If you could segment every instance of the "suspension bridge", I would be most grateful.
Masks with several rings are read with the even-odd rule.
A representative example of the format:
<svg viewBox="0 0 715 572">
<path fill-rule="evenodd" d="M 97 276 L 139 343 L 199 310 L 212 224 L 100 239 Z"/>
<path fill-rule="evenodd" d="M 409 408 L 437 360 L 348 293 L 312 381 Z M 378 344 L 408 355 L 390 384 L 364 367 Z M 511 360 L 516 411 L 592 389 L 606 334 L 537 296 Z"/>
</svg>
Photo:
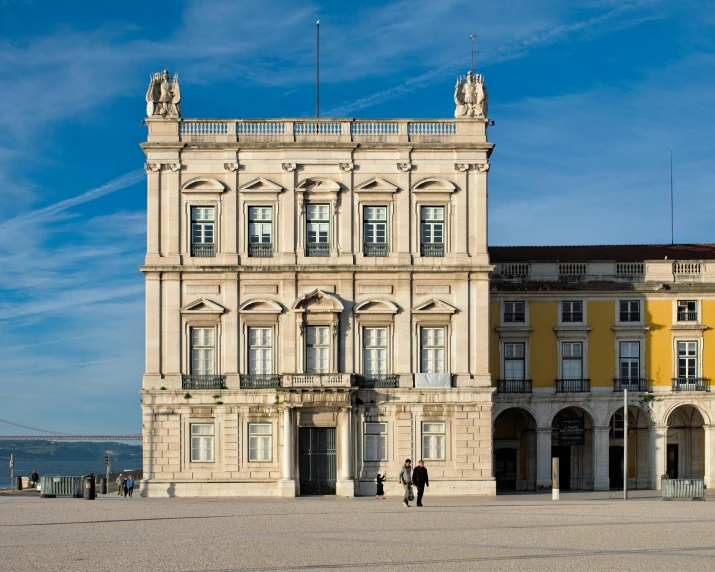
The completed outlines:
<svg viewBox="0 0 715 572">
<path fill-rule="evenodd" d="M 0 441 L 34 441 L 38 440 L 51 441 L 140 441 L 142 438 L 141 434 L 91 435 L 78 435 L 36 428 L 0 419 Z"/>
</svg>

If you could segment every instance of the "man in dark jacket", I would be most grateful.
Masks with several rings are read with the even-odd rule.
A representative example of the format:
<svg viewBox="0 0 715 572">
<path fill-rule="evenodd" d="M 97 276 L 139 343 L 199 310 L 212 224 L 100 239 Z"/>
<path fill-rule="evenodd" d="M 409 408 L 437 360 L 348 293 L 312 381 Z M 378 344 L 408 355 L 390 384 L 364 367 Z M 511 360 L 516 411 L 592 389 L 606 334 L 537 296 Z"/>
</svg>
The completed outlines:
<svg viewBox="0 0 715 572">
<path fill-rule="evenodd" d="M 417 489 L 417 506 L 419 507 L 423 506 L 422 502 L 425 486 L 429 487 L 428 471 L 424 465 L 424 461 L 420 460 L 417 467 L 413 470 L 412 480 Z"/>
</svg>

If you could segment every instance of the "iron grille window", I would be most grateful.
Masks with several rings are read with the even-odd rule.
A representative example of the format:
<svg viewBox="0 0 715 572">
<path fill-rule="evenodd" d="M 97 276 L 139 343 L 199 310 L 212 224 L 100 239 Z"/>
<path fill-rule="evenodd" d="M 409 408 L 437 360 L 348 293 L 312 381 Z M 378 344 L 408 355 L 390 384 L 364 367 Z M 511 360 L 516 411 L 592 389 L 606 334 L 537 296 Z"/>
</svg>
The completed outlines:
<svg viewBox="0 0 715 572">
<path fill-rule="evenodd" d="M 445 222 L 444 215 L 445 211 L 444 207 L 424 206 L 420 208 L 421 216 L 421 256 L 426 257 L 444 257 L 444 238 Z"/>
<path fill-rule="evenodd" d="M 504 380 L 525 380 L 525 343 L 504 343 Z"/>
<path fill-rule="evenodd" d="M 215 257 L 215 209 L 212 207 L 191 207 L 191 256 L 196 257 Z"/>
<path fill-rule="evenodd" d="M 199 375 L 206 376 L 215 374 L 215 328 L 211 327 L 194 327 L 190 329 L 191 349 L 191 362 L 190 367 L 192 375 Z"/>
<path fill-rule="evenodd" d="M 697 322 L 698 318 L 697 305 L 697 301 L 693 300 L 679 300 L 677 303 L 677 321 L 690 321 Z"/>
<path fill-rule="evenodd" d="M 383 376 L 387 374 L 387 328 L 367 327 L 363 329 L 363 343 L 364 375 L 367 377 Z"/>
<path fill-rule="evenodd" d="M 364 449 L 364 461 L 388 461 L 387 450 L 387 423 L 381 422 L 365 422 Z"/>
<path fill-rule="evenodd" d="M 621 379 L 638 379 L 640 376 L 640 342 L 620 342 L 619 348 L 620 356 L 620 362 L 619 367 Z"/>
<path fill-rule="evenodd" d="M 272 356 L 273 342 L 273 329 L 270 327 L 250 327 L 248 330 L 248 371 L 250 375 L 267 375 L 273 372 Z"/>
<path fill-rule="evenodd" d="M 214 445 L 215 441 L 214 432 L 214 423 L 190 423 L 191 445 L 191 462 L 214 462 Z"/>
<path fill-rule="evenodd" d="M 504 323 L 523 323 L 525 320 L 525 302 L 521 301 L 508 301 L 504 303 Z"/>
<path fill-rule="evenodd" d="M 364 255 L 368 257 L 380 257 L 388 255 L 387 236 L 387 206 L 365 206 L 363 210 Z"/>
<path fill-rule="evenodd" d="M 445 373 L 445 328 L 422 327 L 420 336 L 421 350 L 421 373 Z"/>
<path fill-rule="evenodd" d="M 583 322 L 583 305 L 582 301 L 564 301 L 562 304 L 562 322 L 568 323 L 579 322 Z"/>
<path fill-rule="evenodd" d="M 249 461 L 270 462 L 272 459 L 272 423 L 248 423 L 249 445 Z"/>
<path fill-rule="evenodd" d="M 641 318 L 640 317 L 640 302 L 637 300 L 628 300 L 626 301 L 620 301 L 619 305 L 620 313 L 620 322 L 639 322 Z"/>
<path fill-rule="evenodd" d="M 442 422 L 433 422 L 422 422 L 422 458 L 426 460 L 445 460 L 446 423 Z"/>
<path fill-rule="evenodd" d="M 329 373 L 330 361 L 330 328 L 327 326 L 310 326 L 306 328 L 306 373 Z"/>
<path fill-rule="evenodd" d="M 583 367 L 582 344 L 581 342 L 562 342 L 562 379 L 583 379 Z"/>
<path fill-rule="evenodd" d="M 249 243 L 249 257 L 272 257 L 272 207 L 249 207 L 248 211 L 249 225 L 248 231 Z"/>
<path fill-rule="evenodd" d="M 678 353 L 678 379 L 684 379 L 697 378 L 698 366 L 698 341 L 683 341 L 677 343 Z"/>
<path fill-rule="evenodd" d="M 307 205 L 306 210 L 306 256 L 329 256 L 330 250 L 330 209 L 329 205 Z"/>
</svg>

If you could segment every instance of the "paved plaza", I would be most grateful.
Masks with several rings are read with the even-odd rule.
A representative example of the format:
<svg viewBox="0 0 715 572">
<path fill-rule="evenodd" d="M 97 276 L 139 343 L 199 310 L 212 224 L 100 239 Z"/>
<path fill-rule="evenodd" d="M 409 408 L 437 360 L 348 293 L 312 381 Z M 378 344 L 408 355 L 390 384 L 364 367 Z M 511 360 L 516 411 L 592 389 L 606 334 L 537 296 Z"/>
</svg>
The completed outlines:
<svg viewBox="0 0 715 572">
<path fill-rule="evenodd" d="M 103 496 L 92 502 L 72 499 L 41 499 L 32 495 L 0 495 L 0 569 L 10 571 L 117 571 L 334 570 L 553 570 L 713 570 L 715 553 L 713 495 L 705 502 L 680 501 L 662 502 L 654 491 L 636 493 L 628 503 L 618 499 L 618 493 L 564 493 L 561 501 L 552 502 L 549 495 L 510 495 L 493 498 L 442 498 L 426 496 L 424 508 L 402 508 L 393 485 L 391 499 L 378 501 L 373 498 L 304 497 L 293 499 L 152 499 Z"/>
</svg>

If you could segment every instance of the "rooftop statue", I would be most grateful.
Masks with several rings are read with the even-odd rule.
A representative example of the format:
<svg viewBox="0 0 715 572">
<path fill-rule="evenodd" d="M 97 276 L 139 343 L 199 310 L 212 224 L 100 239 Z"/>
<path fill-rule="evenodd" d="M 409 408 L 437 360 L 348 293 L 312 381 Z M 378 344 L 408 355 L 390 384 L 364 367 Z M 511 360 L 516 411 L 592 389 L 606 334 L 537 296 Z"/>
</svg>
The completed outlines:
<svg viewBox="0 0 715 572">
<path fill-rule="evenodd" d="M 466 117 L 486 117 L 488 112 L 488 95 L 482 74 L 473 74 L 470 70 L 465 77 L 461 76 L 457 78 L 457 82 L 455 88 L 454 98 L 456 106 L 455 113 L 455 118 Z"/>
<path fill-rule="evenodd" d="M 168 71 L 164 70 L 162 74 L 158 72 L 150 77 L 150 84 L 146 95 L 147 107 L 147 115 L 151 117 L 157 115 L 164 117 L 180 117 L 180 110 L 179 105 L 181 97 L 178 75 L 177 73 L 171 79 Z"/>
</svg>

